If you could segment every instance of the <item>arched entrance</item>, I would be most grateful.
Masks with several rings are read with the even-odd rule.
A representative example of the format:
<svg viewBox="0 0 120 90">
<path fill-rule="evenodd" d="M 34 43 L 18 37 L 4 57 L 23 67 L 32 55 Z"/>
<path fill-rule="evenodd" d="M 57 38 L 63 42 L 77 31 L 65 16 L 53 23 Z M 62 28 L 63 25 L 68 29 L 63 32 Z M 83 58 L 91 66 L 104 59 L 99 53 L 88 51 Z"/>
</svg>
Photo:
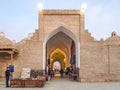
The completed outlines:
<svg viewBox="0 0 120 90">
<path fill-rule="evenodd" d="M 62 53 L 65 59 L 66 60 L 62 60 L 60 61 L 59 59 L 60 64 L 61 62 L 65 62 L 65 66 L 64 66 L 65 68 L 64 69 L 68 67 L 72 64 L 74 64 L 74 66 L 80 68 L 80 44 L 78 39 L 71 31 L 67 29 L 62 26 L 58 28 L 48 35 L 44 40 L 43 47 L 44 47 L 43 50 L 43 69 L 45 69 L 47 65 L 48 66 L 52 66 L 52 61 L 55 62 L 53 61 L 58 61 L 54 59 L 54 60 L 52 60 L 51 55 L 54 54 L 55 54 L 56 51 L 54 51 L 58 49 L 58 51 Z"/>
</svg>

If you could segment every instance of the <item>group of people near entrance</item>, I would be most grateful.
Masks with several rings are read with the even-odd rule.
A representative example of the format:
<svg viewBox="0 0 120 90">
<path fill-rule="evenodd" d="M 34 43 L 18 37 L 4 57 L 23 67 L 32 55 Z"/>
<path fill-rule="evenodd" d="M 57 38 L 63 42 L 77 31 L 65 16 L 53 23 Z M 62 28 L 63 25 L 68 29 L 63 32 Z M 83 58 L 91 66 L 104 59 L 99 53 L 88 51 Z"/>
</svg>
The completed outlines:
<svg viewBox="0 0 120 90">
<path fill-rule="evenodd" d="M 69 77 L 73 77 L 74 80 L 78 79 L 77 78 L 76 74 L 77 75 L 78 75 L 77 71 L 78 73 L 78 69 L 77 68 L 73 68 L 73 66 L 69 66 L 71 67 L 67 67 L 66 70 L 66 75 L 69 75 Z M 75 76 L 72 76 L 73 75 Z"/>
<path fill-rule="evenodd" d="M 48 80 L 52 80 L 50 79 L 53 78 L 56 72 L 54 71 L 56 70 L 52 70 L 50 67 L 48 70 L 47 76 L 48 74 Z M 63 78 L 63 75 L 64 71 L 65 70 L 61 69 L 59 71 L 61 78 Z"/>
<path fill-rule="evenodd" d="M 63 78 L 64 74 L 65 72 L 65 74 L 70 76 L 71 74 L 75 74 L 76 72 L 75 73 L 76 69 L 75 71 L 72 66 L 68 67 L 67 67 L 65 71 L 61 68 L 59 71 L 57 69 L 57 73 L 60 73 L 60 77 Z M 53 69 L 49 68 L 47 73 L 48 77 L 48 80 L 51 80 L 54 76 L 56 72 L 56 70 L 51 70 Z M 76 78 L 75 76 L 74 79 Z"/>
<path fill-rule="evenodd" d="M 72 66 L 68 67 L 66 69 L 66 75 L 68 75 L 72 73 L 75 73 Z"/>
</svg>

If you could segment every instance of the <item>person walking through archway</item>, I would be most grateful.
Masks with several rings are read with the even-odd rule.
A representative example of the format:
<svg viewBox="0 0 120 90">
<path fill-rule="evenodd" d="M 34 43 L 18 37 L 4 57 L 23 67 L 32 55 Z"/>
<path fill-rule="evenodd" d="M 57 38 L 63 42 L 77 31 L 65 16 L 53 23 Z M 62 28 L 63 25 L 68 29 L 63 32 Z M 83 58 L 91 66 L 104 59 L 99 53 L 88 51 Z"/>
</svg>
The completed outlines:
<svg viewBox="0 0 120 90">
<path fill-rule="evenodd" d="M 63 78 L 63 74 L 64 72 L 62 68 L 61 68 L 60 72 L 61 78 Z"/>
</svg>

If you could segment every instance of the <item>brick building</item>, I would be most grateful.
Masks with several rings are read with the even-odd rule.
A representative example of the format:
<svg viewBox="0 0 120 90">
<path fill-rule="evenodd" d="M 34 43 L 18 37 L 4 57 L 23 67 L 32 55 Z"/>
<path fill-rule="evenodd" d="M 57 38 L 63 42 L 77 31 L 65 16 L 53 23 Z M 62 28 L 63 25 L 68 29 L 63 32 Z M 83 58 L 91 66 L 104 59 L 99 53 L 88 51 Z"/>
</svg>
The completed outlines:
<svg viewBox="0 0 120 90">
<path fill-rule="evenodd" d="M 102 39 L 98 41 L 93 37 L 91 35 L 84 27 L 84 11 L 82 10 L 41 10 L 43 11 L 39 11 L 39 20 L 38 27 L 33 34 L 34 35 L 29 35 L 29 37 L 24 39 L 17 43 L 14 43 L 8 39 L 4 37 L 2 33 L 1 32 L 0 39 L 0 75 L 4 77 L 4 71 L 8 65 L 13 64 L 15 68 L 15 72 L 13 73 L 13 77 L 16 78 L 20 77 L 21 72 L 22 68 L 40 69 L 45 70 L 48 65 L 51 69 L 53 67 L 53 63 L 57 61 L 61 63 L 61 68 L 65 69 L 71 65 L 79 70 L 79 80 L 82 82 L 98 82 L 113 81 L 120 80 L 120 36 L 117 36 L 116 32 L 112 32 L 111 36 L 105 40 Z M 11 52 L 12 50 L 12 54 L 8 53 Z M 9 50 L 8 52 L 4 51 Z"/>
</svg>

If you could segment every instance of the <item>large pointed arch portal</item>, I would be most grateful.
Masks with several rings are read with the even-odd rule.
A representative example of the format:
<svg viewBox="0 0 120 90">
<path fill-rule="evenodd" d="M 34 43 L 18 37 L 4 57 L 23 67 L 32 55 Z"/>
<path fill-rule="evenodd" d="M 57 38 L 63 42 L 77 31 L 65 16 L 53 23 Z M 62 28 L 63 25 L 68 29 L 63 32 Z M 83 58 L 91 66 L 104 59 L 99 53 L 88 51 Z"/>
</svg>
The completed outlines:
<svg viewBox="0 0 120 90">
<path fill-rule="evenodd" d="M 56 29 L 49 34 L 48 35 L 44 40 L 43 45 L 43 67 L 44 71 L 46 67 L 46 62 L 47 64 L 49 57 L 50 59 L 50 54 L 56 50 L 58 48 L 60 49 L 65 53 L 62 55 L 66 54 L 65 57 L 66 55 L 66 60 L 67 62 L 65 63 L 66 67 L 69 66 L 71 57 L 72 52 L 71 54 L 71 48 L 73 45 L 74 42 L 75 50 L 74 51 L 76 62 L 76 67 L 80 68 L 80 44 L 79 40 L 74 33 L 62 26 L 60 26 L 60 27 Z"/>
</svg>

